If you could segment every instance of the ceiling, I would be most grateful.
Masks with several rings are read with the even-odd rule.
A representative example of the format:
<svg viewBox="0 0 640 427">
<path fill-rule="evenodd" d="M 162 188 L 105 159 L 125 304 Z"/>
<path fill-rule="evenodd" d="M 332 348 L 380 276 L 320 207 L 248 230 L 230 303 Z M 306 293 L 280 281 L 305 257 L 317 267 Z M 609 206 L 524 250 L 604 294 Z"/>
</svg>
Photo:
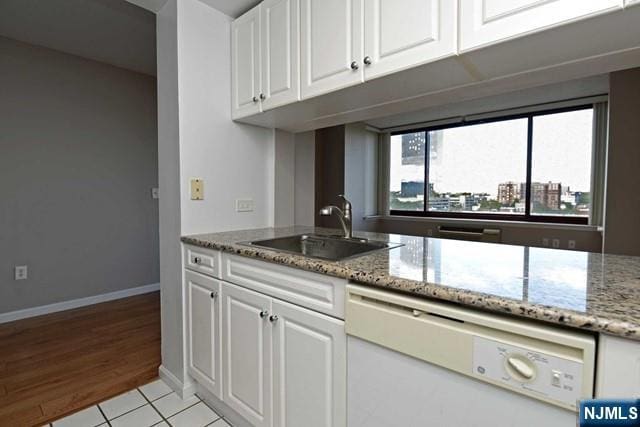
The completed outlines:
<svg viewBox="0 0 640 427">
<path fill-rule="evenodd" d="M 149 11 L 136 6 L 124 0 L 0 0 L 0 35 L 20 41 L 53 49 L 150 75 L 156 75 L 156 48 L 155 15 Z"/>
<path fill-rule="evenodd" d="M 260 3 L 261 0 L 199 0 L 229 16 L 235 18 L 241 15 L 253 7 Z"/>
</svg>

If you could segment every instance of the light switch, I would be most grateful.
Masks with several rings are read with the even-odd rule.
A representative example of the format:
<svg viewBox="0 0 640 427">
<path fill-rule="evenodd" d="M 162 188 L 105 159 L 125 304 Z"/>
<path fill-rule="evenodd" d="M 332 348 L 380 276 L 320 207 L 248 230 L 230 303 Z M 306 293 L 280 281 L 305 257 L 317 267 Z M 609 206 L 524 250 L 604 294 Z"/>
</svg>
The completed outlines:
<svg viewBox="0 0 640 427">
<path fill-rule="evenodd" d="M 237 199 L 236 202 L 236 211 L 239 212 L 252 212 L 254 209 L 254 203 L 253 199 Z"/>
<path fill-rule="evenodd" d="M 190 182 L 190 186 L 191 200 L 203 200 L 204 198 L 204 183 L 202 179 L 198 178 L 192 178 Z"/>
</svg>

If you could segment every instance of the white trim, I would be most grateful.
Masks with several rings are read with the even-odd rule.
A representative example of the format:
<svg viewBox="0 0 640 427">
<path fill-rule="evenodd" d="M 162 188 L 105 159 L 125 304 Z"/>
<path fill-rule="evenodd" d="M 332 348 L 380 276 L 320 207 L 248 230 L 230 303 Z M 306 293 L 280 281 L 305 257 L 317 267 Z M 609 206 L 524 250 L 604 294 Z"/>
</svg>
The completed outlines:
<svg viewBox="0 0 640 427">
<path fill-rule="evenodd" d="M 187 378 L 184 382 L 181 381 L 163 365 L 160 365 L 159 370 L 159 377 L 168 385 L 183 399 L 185 399 L 195 394 L 196 392 L 196 384 Z"/>
<path fill-rule="evenodd" d="M 597 226 L 578 224 L 554 223 L 516 221 L 491 220 L 468 218 L 453 218 L 427 217 L 392 215 L 373 215 L 362 218 L 366 221 L 374 221 L 378 220 L 387 221 L 412 222 L 417 222 L 445 224 L 448 223 L 462 225 L 473 225 L 477 226 L 484 225 L 495 227 L 527 228 L 546 229 L 560 229 L 576 231 L 593 232 L 602 232 L 601 228 Z"/>
<path fill-rule="evenodd" d="M 41 306 L 14 311 L 0 314 L 0 324 L 18 320 L 72 309 L 114 300 L 157 291 L 161 288 L 159 283 L 155 283 L 134 288 L 127 289 L 104 294 L 77 299 Z"/>
</svg>

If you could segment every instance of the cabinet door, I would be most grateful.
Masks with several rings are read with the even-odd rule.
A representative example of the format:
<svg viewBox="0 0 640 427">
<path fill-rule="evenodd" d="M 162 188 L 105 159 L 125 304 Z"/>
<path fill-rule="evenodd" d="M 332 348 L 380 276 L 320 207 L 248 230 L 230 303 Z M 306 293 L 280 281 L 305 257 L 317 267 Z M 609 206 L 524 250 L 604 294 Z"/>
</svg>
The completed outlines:
<svg viewBox="0 0 640 427">
<path fill-rule="evenodd" d="M 272 325 L 268 318 L 271 310 L 271 299 L 263 295 L 223 282 L 222 287 L 223 339 L 224 350 L 223 355 L 223 400 L 253 425 L 257 427 L 271 427 L 271 353 Z"/>
<path fill-rule="evenodd" d="M 274 324 L 273 355 L 274 359 L 274 425 L 281 427 L 342 427 L 346 426 L 346 335 L 343 321 L 286 303 L 273 300 L 273 313 L 279 317 Z"/>
<path fill-rule="evenodd" d="M 261 25 L 262 35 L 261 40 L 262 46 L 261 51 L 262 67 L 262 92 L 264 96 L 261 109 L 266 110 L 299 100 L 299 15 L 298 10 L 299 0 L 264 0 L 261 4 Z"/>
<path fill-rule="evenodd" d="M 187 300 L 188 326 L 188 368 L 190 375 L 217 397 L 221 398 L 221 363 L 220 306 L 219 300 L 220 282 L 212 278 L 190 271 L 185 271 L 185 277 Z"/>
<path fill-rule="evenodd" d="M 364 67 L 365 79 L 373 78 L 432 61 L 456 53 L 456 2 L 449 0 L 365 0 L 365 17 L 364 22 L 365 34 Z"/>
<path fill-rule="evenodd" d="M 260 75 L 260 4 L 234 21 L 231 26 L 232 30 L 232 115 L 233 119 L 255 114 L 261 112 L 260 97 L 261 92 Z"/>
<path fill-rule="evenodd" d="M 301 58 L 301 94 L 303 99 L 328 92 L 358 83 L 363 82 L 362 59 L 362 11 L 361 0 L 301 0 L 300 6 Z"/>
<path fill-rule="evenodd" d="M 553 1 L 545 0 L 460 0 L 460 47 L 462 51 L 468 50 L 522 35 L 549 27 L 621 7 L 621 0 L 557 0 Z"/>
</svg>

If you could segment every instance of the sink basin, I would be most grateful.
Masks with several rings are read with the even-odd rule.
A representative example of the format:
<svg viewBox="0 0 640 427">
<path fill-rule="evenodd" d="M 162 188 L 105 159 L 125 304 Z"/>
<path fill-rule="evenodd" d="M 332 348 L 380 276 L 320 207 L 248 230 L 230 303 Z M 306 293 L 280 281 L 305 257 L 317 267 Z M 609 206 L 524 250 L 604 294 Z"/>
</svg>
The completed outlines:
<svg viewBox="0 0 640 427">
<path fill-rule="evenodd" d="M 291 236 L 247 242 L 242 244 L 265 248 L 310 257 L 334 261 L 337 261 L 367 254 L 375 251 L 394 248 L 403 245 L 396 243 L 390 243 L 357 238 L 352 238 L 348 239 L 338 236 L 325 236 L 317 235 L 304 234 Z"/>
</svg>

